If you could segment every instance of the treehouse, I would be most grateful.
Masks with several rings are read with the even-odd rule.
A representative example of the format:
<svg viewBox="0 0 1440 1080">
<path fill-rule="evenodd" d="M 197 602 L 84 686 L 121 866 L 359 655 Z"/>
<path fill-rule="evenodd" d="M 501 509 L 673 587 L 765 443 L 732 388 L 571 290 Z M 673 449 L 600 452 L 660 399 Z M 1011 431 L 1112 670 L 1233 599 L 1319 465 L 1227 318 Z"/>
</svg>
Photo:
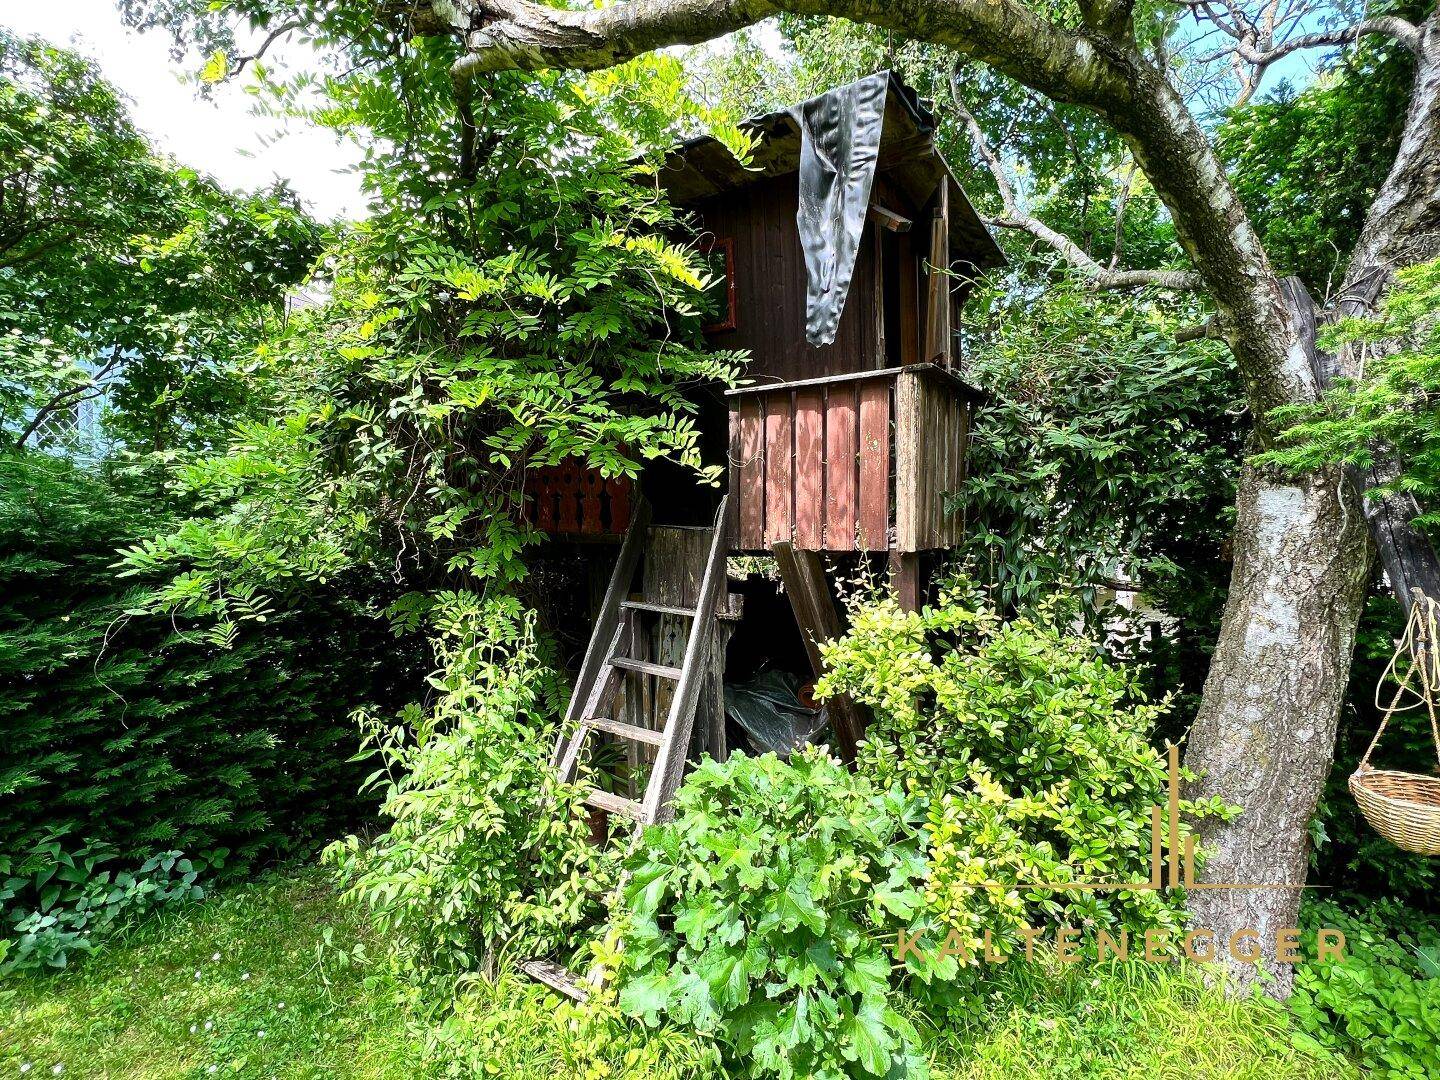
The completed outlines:
<svg viewBox="0 0 1440 1080">
<path fill-rule="evenodd" d="M 715 315 L 706 332 L 716 347 L 749 351 L 745 386 L 703 390 L 698 401 L 705 454 L 726 467 L 728 494 L 699 485 L 679 469 L 658 463 L 636 485 L 602 478 L 574 465 L 534 471 L 528 482 L 529 514 L 589 575 L 588 589 L 576 581 L 558 587 L 560 605 L 590 632 L 554 761 L 565 778 L 576 776 L 583 761 L 620 762 L 588 800 L 596 810 L 645 822 L 662 817 L 688 760 L 703 751 L 719 757 L 748 733 L 727 722 L 727 688 L 767 668 L 786 668 L 803 678 L 819 674 L 818 643 L 843 630 L 825 571 L 874 559 L 888 564 L 903 604 L 921 602 L 925 558 L 957 542 L 964 514 L 948 512 L 947 496 L 962 485 L 972 408 L 982 395 L 963 380 L 959 315 L 976 276 L 1003 258 L 933 142 L 934 120 L 924 103 L 893 74 L 882 73 L 749 123 L 758 140 L 752 162 L 742 164 L 714 137 L 693 138 L 672 150 L 657 178 L 674 203 L 692 213 L 717 276 Z M 848 701 L 825 705 L 833 746 L 850 755 L 866 718 Z M 763 577 L 731 578 L 728 555 L 774 555 L 785 590 Z"/>
</svg>

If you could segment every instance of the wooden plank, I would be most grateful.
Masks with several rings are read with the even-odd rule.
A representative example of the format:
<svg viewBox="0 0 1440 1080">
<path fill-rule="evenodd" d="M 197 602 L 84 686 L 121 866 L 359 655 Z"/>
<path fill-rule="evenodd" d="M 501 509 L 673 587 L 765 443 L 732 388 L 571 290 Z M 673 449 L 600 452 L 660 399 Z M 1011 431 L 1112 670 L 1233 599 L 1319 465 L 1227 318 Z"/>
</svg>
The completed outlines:
<svg viewBox="0 0 1440 1080">
<path fill-rule="evenodd" d="M 900 607 L 907 611 L 918 611 L 921 606 L 922 588 L 919 553 L 891 549 L 889 560 L 892 583 Z"/>
<path fill-rule="evenodd" d="M 890 386 L 885 383 L 865 383 L 859 387 L 859 458 L 857 498 L 859 545 L 862 550 L 883 551 L 887 548 L 890 519 L 890 451 L 891 445 Z"/>
<path fill-rule="evenodd" d="M 624 670 L 677 681 L 681 674 L 681 668 L 673 666 L 657 663 L 651 661 L 626 657 L 613 657 L 610 662 L 612 666 Z"/>
<path fill-rule="evenodd" d="M 884 207 L 876 203 L 872 203 L 869 208 L 870 217 L 882 228 L 895 233 L 908 233 L 913 226 L 913 221 L 902 214 Z"/>
<path fill-rule="evenodd" d="M 589 806 L 645 823 L 649 823 L 653 819 L 648 817 L 642 804 L 636 801 L 598 789 L 592 789 L 587 795 L 585 801 Z"/>
<path fill-rule="evenodd" d="M 818 645 L 836 639 L 844 633 L 845 624 L 827 584 L 821 559 L 817 553 L 798 549 L 786 542 L 774 544 L 771 550 L 800 629 L 812 670 L 817 679 L 825 672 Z M 826 707 L 841 759 L 853 765 L 857 744 L 864 734 L 868 717 L 861 707 L 847 696 L 842 695 L 827 700 Z"/>
<path fill-rule="evenodd" d="M 521 971 L 550 988 L 583 1004 L 588 1001 L 589 991 L 573 974 L 558 964 L 542 960 L 526 960 L 518 964 Z"/>
<path fill-rule="evenodd" d="M 796 546 L 808 550 L 817 550 L 821 548 L 825 489 L 824 478 L 823 392 L 815 387 L 796 392 L 794 429 L 795 451 L 794 477 L 795 505 L 794 537 Z"/>
<path fill-rule="evenodd" d="M 659 746 L 662 741 L 661 733 L 653 729 L 638 726 L 604 717 L 591 717 L 584 720 L 585 725 L 595 730 L 633 741 Z"/>
<path fill-rule="evenodd" d="M 916 246 L 913 234 L 900 237 L 899 252 L 900 364 L 914 364 L 920 360 L 919 351 L 920 304 L 919 295 L 919 261 L 916 255 Z"/>
<path fill-rule="evenodd" d="M 858 400 L 856 390 L 853 386 L 838 386 L 830 389 L 827 395 L 825 409 L 825 514 L 823 546 L 826 550 L 851 551 L 857 548 L 857 519 L 858 505 L 857 490 L 859 463 L 858 424 Z"/>
<path fill-rule="evenodd" d="M 774 542 L 792 540 L 792 519 L 793 473 L 792 406 L 788 391 L 767 396 L 765 422 L 765 521 L 764 540 L 767 545 Z"/>
<path fill-rule="evenodd" d="M 780 391 L 791 391 L 814 386 L 830 386 L 842 383 L 888 380 L 902 371 L 920 371 L 947 382 L 962 396 L 972 400 L 985 400 L 985 392 L 966 382 L 952 371 L 935 364 L 923 363 L 859 371 L 779 382 L 772 381 L 725 390 L 723 396 L 729 398 L 771 394 Z"/>
<path fill-rule="evenodd" d="M 939 185 L 937 209 L 932 220 L 929 257 L 931 268 L 927 285 L 926 326 L 923 360 L 948 366 L 950 361 L 950 306 L 949 291 L 951 280 L 945 271 L 949 264 L 949 215 L 948 184 Z"/>
<path fill-rule="evenodd" d="M 872 297 L 874 334 L 873 361 L 867 365 L 874 369 L 884 369 L 887 365 L 887 347 L 885 327 L 885 279 L 883 249 L 883 233 L 881 229 L 869 228 L 874 272 Z M 855 358 L 863 364 L 867 358 L 863 355 Z"/>
<path fill-rule="evenodd" d="M 895 548 L 903 553 L 920 550 L 921 528 L 921 510 L 919 484 L 922 480 L 920 448 L 923 427 L 922 402 L 919 377 L 914 372 L 903 372 L 896 377 L 894 410 L 895 468 Z"/>
<path fill-rule="evenodd" d="M 728 481 L 732 490 L 738 495 L 740 480 L 743 469 L 743 458 L 740 413 L 742 402 L 731 399 L 728 410 L 728 440 L 727 455 Z M 728 515 L 725 523 L 726 533 L 732 548 L 739 548 L 741 531 L 740 520 L 740 501 L 738 497 L 730 501 Z"/>
<path fill-rule="evenodd" d="M 764 547 L 764 434 L 761 398 L 747 398 L 739 402 L 740 454 L 736 484 L 738 489 L 739 519 L 738 547 L 745 550 L 758 550 Z"/>
<path fill-rule="evenodd" d="M 634 601 L 628 600 L 622 602 L 621 607 L 627 610 L 656 614 L 689 617 L 694 617 L 694 609 L 689 607 L 645 601 Z"/>
</svg>

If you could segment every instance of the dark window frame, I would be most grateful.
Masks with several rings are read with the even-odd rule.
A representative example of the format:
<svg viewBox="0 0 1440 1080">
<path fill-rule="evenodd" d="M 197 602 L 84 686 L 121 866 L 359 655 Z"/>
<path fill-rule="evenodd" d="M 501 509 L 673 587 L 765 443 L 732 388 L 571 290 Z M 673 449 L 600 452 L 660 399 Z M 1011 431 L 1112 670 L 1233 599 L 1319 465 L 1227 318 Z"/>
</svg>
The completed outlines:
<svg viewBox="0 0 1440 1080">
<path fill-rule="evenodd" d="M 734 238 L 713 236 L 701 246 L 701 252 L 708 255 L 718 249 L 723 251 L 725 260 L 726 310 L 723 317 L 719 320 L 702 326 L 702 332 L 709 334 L 735 331 L 738 327 L 738 305 L 736 284 Z"/>
</svg>

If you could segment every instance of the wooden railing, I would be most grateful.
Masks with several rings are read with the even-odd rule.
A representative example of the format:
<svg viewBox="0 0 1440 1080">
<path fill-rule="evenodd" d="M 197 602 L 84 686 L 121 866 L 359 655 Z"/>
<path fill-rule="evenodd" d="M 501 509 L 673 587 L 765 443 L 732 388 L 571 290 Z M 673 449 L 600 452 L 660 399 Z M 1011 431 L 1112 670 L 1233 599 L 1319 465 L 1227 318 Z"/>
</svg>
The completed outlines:
<svg viewBox="0 0 1440 1080">
<path fill-rule="evenodd" d="M 553 536 L 566 537 L 603 537 L 623 535 L 632 519 L 633 482 L 627 477 L 604 478 L 598 470 L 586 468 L 573 458 L 558 465 L 533 468 L 525 474 L 526 519 L 537 528 Z"/>
<path fill-rule="evenodd" d="M 732 550 L 758 553 L 783 540 L 802 550 L 911 552 L 948 547 L 958 542 L 963 525 L 960 515 L 946 513 L 946 498 L 963 484 L 971 407 L 981 394 L 938 365 L 917 365 L 729 390 L 731 493 L 729 532 Z"/>
</svg>

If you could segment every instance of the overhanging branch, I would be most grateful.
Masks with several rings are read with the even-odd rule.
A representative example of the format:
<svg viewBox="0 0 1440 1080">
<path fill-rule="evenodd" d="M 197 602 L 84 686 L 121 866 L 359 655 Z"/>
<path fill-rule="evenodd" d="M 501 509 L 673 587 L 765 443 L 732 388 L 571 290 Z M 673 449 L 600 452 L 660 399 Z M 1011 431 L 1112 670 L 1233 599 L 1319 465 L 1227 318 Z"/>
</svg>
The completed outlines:
<svg viewBox="0 0 1440 1080">
<path fill-rule="evenodd" d="M 989 224 L 1028 233 L 1054 250 L 1069 264 L 1083 273 L 1094 288 L 1119 290 L 1147 287 L 1155 287 L 1184 291 L 1200 289 L 1203 284 L 1197 274 L 1181 271 L 1122 269 L 1104 265 L 1094 259 L 1070 239 L 1032 215 L 1022 212 L 1001 160 L 985 136 L 978 122 L 965 103 L 952 72 L 951 87 L 953 106 L 965 124 L 977 152 L 993 176 L 1004 207 L 1004 216 L 986 219 Z"/>
</svg>

